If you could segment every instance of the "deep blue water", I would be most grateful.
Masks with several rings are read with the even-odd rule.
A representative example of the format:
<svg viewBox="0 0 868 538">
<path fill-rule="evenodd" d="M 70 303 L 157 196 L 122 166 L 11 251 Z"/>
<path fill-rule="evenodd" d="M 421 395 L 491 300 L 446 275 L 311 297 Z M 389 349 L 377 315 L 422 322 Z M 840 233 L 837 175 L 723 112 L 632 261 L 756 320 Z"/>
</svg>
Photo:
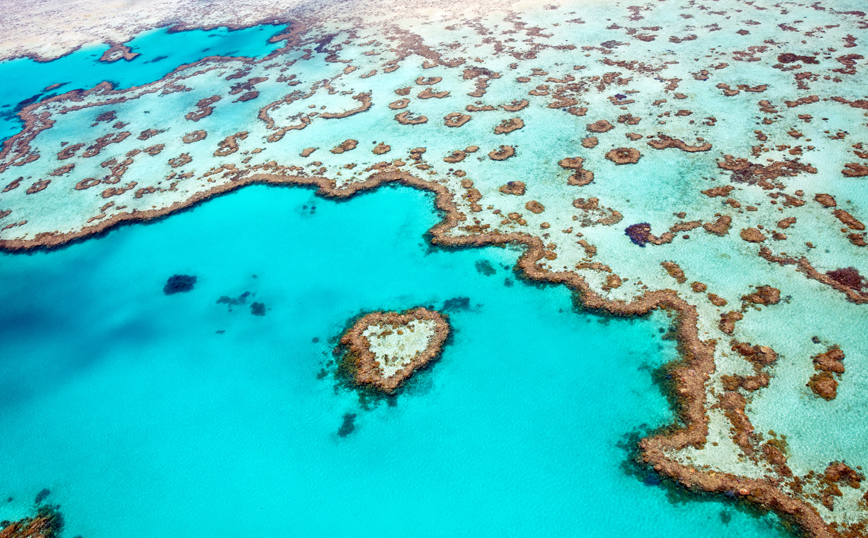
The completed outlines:
<svg viewBox="0 0 868 538">
<path fill-rule="evenodd" d="M 89 538 L 171 536 L 640 536 L 777 536 L 773 515 L 757 519 L 724 502 L 674 501 L 665 488 L 625 472 L 630 433 L 666 424 L 672 418 L 667 402 L 652 380 L 652 370 L 676 357 L 673 341 L 661 338 L 670 321 L 663 315 L 626 321 L 575 312 L 567 289 L 523 284 L 510 269 L 519 254 L 513 249 L 431 250 L 422 236 L 436 221 L 431 195 L 404 188 L 383 188 L 341 203 L 320 199 L 304 188 L 249 187 L 156 223 L 130 226 L 55 252 L 0 256 L 0 500 L 0 521 L 30 514 L 37 491 L 51 489 L 47 502 L 59 503 L 68 524 L 65 535 Z M 369 310 L 434 305 L 465 296 L 470 309 L 449 311 L 455 335 L 439 362 L 416 377 L 399 397 L 364 407 L 355 391 L 336 385 L 330 360 L 333 343 L 350 317 Z M 172 274 L 196 275 L 197 283 L 191 292 L 165 296 L 162 288 Z M 344 438 L 336 435 L 346 413 L 356 414 L 354 430 Z M 251 292 L 247 305 L 230 308 L 216 300 Z M 250 301 L 265 303 L 266 316 L 251 315 Z"/>
<path fill-rule="evenodd" d="M 0 142 L 20 131 L 22 124 L 16 113 L 24 105 L 75 89 L 89 89 L 104 81 L 110 81 L 118 88 L 126 88 L 158 80 L 178 67 L 213 55 L 257 58 L 265 56 L 284 43 L 269 43 L 267 39 L 285 29 L 284 25 L 263 25 L 238 30 L 229 30 L 223 27 L 211 30 L 193 30 L 171 33 L 165 28 L 142 34 L 125 44 L 141 55 L 129 61 L 121 60 L 110 63 L 97 61 L 109 46 L 101 46 L 84 48 L 48 63 L 42 63 L 26 58 L 0 62 L 0 80 L 16 82 L 0 84 Z M 63 84 L 59 88 L 49 91 L 44 90 L 54 84 Z"/>
</svg>

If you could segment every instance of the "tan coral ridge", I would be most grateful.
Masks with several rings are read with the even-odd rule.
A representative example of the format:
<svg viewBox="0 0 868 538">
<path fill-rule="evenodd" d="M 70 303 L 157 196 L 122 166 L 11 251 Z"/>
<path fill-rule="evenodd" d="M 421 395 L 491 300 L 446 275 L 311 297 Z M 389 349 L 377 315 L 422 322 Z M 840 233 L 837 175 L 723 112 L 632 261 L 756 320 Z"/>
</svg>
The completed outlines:
<svg viewBox="0 0 868 538">
<path fill-rule="evenodd" d="M 340 343 L 348 349 L 343 361 L 351 363 L 348 369 L 354 373 L 354 382 L 360 386 L 371 386 L 388 394 L 394 394 L 401 385 L 418 370 L 423 369 L 439 357 L 450 332 L 450 327 L 446 317 L 438 312 L 421 307 L 401 312 L 374 312 L 361 317 L 341 338 Z"/>
<path fill-rule="evenodd" d="M 3 522 L 3 527 L 0 531 L 0 538 L 54 538 L 58 537 L 63 527 L 63 519 L 56 507 L 46 505 L 40 507 L 34 517 L 29 517 L 13 522 Z"/>
</svg>

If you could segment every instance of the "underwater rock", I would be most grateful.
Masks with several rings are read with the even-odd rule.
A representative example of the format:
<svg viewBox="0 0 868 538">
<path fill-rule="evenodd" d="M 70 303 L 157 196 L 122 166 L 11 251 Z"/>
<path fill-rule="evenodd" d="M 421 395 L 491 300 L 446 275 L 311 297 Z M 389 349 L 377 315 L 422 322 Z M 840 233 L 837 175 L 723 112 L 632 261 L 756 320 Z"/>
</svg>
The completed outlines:
<svg viewBox="0 0 868 538">
<path fill-rule="evenodd" d="M 837 395 L 837 391 L 838 383 L 830 373 L 822 372 L 813 375 L 807 384 L 814 394 L 828 401 L 835 399 Z"/>
<path fill-rule="evenodd" d="M 170 277 L 169 278 L 163 289 L 165 295 L 188 292 L 192 290 L 197 280 L 196 276 L 177 274 Z"/>
<path fill-rule="evenodd" d="M 651 232 L 651 227 L 649 223 L 638 223 L 629 226 L 625 229 L 625 233 L 634 244 L 644 247 L 650 238 Z"/>
<path fill-rule="evenodd" d="M 51 491 L 47 488 L 43 488 L 45 489 L 40 490 L 35 497 L 34 503 L 38 505 L 42 503 L 51 493 Z"/>
<path fill-rule="evenodd" d="M 354 422 L 357 415 L 353 413 L 347 413 L 343 415 L 343 422 L 338 430 L 337 435 L 342 438 L 345 438 L 355 430 Z"/>
<path fill-rule="evenodd" d="M 248 291 L 246 291 L 239 296 L 240 297 L 234 298 L 225 295 L 220 297 L 216 302 L 218 304 L 227 304 L 230 312 L 233 306 L 238 306 L 246 304 L 247 297 L 248 297 L 252 294 Z"/>
<path fill-rule="evenodd" d="M 477 272 L 485 276 L 491 276 L 495 274 L 496 270 L 494 266 L 487 260 L 480 260 L 475 263 L 475 267 Z"/>
<path fill-rule="evenodd" d="M 859 273 L 859 270 L 853 267 L 848 267 L 825 272 L 827 276 L 828 276 L 836 282 L 857 292 L 868 291 L 868 280 Z"/>
<path fill-rule="evenodd" d="M 470 301 L 469 297 L 462 296 L 460 297 L 450 298 L 445 301 L 441 310 L 446 311 L 465 311 L 469 310 L 470 306 Z"/>
<path fill-rule="evenodd" d="M 251 304 L 251 314 L 257 316 L 265 316 L 266 312 L 266 308 L 264 303 L 260 302 L 255 302 Z"/>
</svg>

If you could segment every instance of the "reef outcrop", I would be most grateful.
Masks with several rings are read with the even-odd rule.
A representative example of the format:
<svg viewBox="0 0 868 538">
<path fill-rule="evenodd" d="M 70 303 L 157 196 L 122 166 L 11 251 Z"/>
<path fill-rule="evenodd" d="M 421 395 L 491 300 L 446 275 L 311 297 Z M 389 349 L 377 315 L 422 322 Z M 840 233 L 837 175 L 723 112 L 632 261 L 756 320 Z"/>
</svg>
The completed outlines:
<svg viewBox="0 0 868 538">
<path fill-rule="evenodd" d="M 446 316 L 435 311 L 420 307 L 402 312 L 373 312 L 357 320 L 349 330 L 342 335 L 339 343 L 347 349 L 343 358 L 344 368 L 353 373 L 355 384 L 362 386 L 367 385 L 392 395 L 415 372 L 439 357 L 450 331 Z"/>
</svg>

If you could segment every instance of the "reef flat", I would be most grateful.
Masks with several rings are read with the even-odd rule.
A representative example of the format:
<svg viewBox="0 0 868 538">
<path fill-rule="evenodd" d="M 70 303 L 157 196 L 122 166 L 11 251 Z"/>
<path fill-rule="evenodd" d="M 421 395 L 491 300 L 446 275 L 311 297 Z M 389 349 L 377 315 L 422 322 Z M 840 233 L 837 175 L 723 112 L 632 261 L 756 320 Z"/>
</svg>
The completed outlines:
<svg viewBox="0 0 868 538">
<path fill-rule="evenodd" d="M 864 410 L 868 287 L 865 224 L 868 166 L 863 32 L 867 15 L 842 3 L 684 2 L 669 0 L 636 6 L 615 2 L 536 4 L 319 4 L 291 11 L 286 45 L 259 61 L 215 56 L 181 67 L 160 81 L 116 92 L 108 82 L 87 91 L 72 91 L 22 109 L 25 130 L 5 143 L 0 158 L 0 247 L 11 250 L 61 246 L 125 223 L 157 218 L 253 182 L 315 186 L 323 196 L 346 197 L 391 181 L 434 192 L 445 219 L 430 231 L 433 243 L 455 246 L 519 243 L 528 247 L 518 266 L 529 278 L 564 284 L 577 291 L 583 305 L 618 315 L 636 315 L 660 308 L 675 311 L 683 361 L 669 370 L 682 421 L 668 433 L 641 441 L 642 457 L 651 467 L 691 488 L 743 498 L 788 516 L 815 536 L 866 535 L 868 496 L 861 468 L 866 462 Z"/>
<path fill-rule="evenodd" d="M 365 315 L 341 336 L 340 343 L 347 348 L 347 355 L 343 360 L 352 362 L 351 368 L 354 372 L 355 383 L 359 385 L 370 385 L 386 393 L 392 393 L 417 370 L 425 367 L 442 353 L 442 347 L 449 334 L 449 324 L 440 313 L 421 307 L 403 312 L 376 312 Z"/>
</svg>

